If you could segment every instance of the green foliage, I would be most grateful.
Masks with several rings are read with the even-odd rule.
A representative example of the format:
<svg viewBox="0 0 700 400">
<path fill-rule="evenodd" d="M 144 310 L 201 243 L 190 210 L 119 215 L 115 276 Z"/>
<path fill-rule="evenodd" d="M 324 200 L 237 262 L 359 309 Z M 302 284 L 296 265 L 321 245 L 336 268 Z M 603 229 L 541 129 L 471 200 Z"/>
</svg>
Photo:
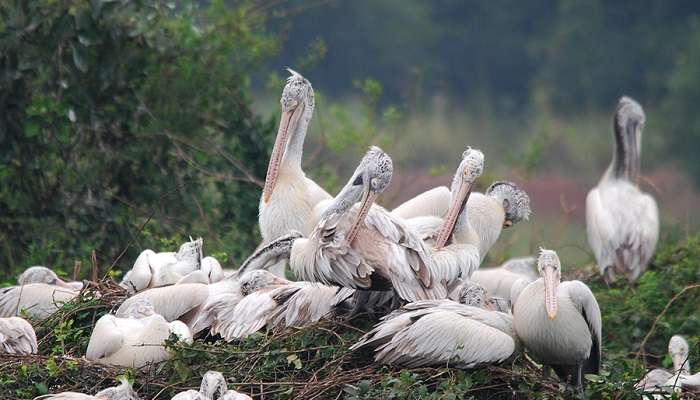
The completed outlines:
<svg viewBox="0 0 700 400">
<path fill-rule="evenodd" d="M 262 122 L 250 112 L 247 91 L 250 70 L 267 58 L 278 43 L 264 32 L 262 15 L 254 12 L 245 2 L 231 9 L 218 0 L 203 8 L 191 3 L 125 1 L 59 2 L 44 0 L 14 0 L 0 3 L 0 131 L 2 149 L 0 170 L 0 238 L 3 244 L 0 263 L 12 270 L 33 263 L 70 266 L 76 258 L 86 262 L 94 248 L 102 264 L 111 262 L 129 243 L 134 242 L 125 260 L 133 260 L 141 246 L 150 244 L 138 234 L 143 223 L 157 237 L 206 235 L 208 250 L 223 251 L 238 259 L 257 244 L 255 225 L 260 178 L 264 176 L 266 157 L 273 133 L 273 121 Z"/>
</svg>

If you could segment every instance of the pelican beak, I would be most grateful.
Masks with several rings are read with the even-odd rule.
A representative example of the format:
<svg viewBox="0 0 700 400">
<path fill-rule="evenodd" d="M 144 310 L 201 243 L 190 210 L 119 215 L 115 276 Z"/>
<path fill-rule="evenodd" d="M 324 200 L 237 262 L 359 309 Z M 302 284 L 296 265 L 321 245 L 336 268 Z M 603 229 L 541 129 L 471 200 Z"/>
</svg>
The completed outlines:
<svg viewBox="0 0 700 400">
<path fill-rule="evenodd" d="M 55 284 L 57 286 L 73 289 L 73 288 L 70 284 L 63 280 L 59 278 L 57 278 Z"/>
<path fill-rule="evenodd" d="M 274 286 L 285 285 L 289 283 L 289 281 L 283 278 L 275 276 L 271 279 L 270 286 Z"/>
<path fill-rule="evenodd" d="M 346 237 L 347 243 L 352 243 L 359 229 L 372 205 L 376 201 L 377 194 L 369 189 L 368 179 L 365 179 L 365 187 L 359 210 L 347 236 Z"/>
<path fill-rule="evenodd" d="M 265 184 L 263 190 L 263 200 L 266 205 L 272 194 L 279 174 L 280 166 L 286 147 L 290 133 L 295 131 L 305 106 L 303 102 L 294 109 L 282 112 L 280 123 L 276 139 L 270 159 L 266 176 Z"/>
<path fill-rule="evenodd" d="M 506 218 L 504 221 L 503 226 L 505 228 L 509 228 L 513 226 L 513 221 L 509 219 Z"/>
<path fill-rule="evenodd" d="M 453 197 L 452 202 L 448 210 L 441 228 L 436 239 L 435 248 L 439 250 L 445 246 L 452 235 L 457 221 L 469 198 L 472 188 L 472 184 L 462 181 L 459 187 L 457 194 Z"/>
<path fill-rule="evenodd" d="M 556 275 L 554 268 L 546 267 L 544 273 L 545 302 L 547 314 L 550 320 L 554 320 L 556 318 L 558 306 L 557 301 L 557 294 L 558 290 L 559 280 Z"/>
</svg>

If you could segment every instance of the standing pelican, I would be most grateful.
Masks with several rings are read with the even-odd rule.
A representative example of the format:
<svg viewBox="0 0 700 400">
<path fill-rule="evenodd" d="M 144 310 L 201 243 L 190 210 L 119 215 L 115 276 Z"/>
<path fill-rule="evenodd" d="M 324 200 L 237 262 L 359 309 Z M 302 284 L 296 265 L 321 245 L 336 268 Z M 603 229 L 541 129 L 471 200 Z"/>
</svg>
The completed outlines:
<svg viewBox="0 0 700 400">
<path fill-rule="evenodd" d="M 19 354 L 27 355 L 30 354 L 36 354 L 38 349 L 36 334 L 31 324 L 24 319 L 19 317 L 11 317 L 7 318 L 0 318 L 0 353 Z"/>
<path fill-rule="evenodd" d="M 182 340 L 191 340 L 192 336 L 188 327 L 180 321 L 167 322 L 161 315 L 155 313 L 152 305 L 146 300 L 141 300 L 130 305 L 127 318 L 120 318 L 109 314 L 102 317 L 98 320 L 92 332 L 86 353 L 86 358 L 106 364 L 138 368 L 151 363 L 156 363 L 168 359 L 170 356 L 163 343 L 174 333 Z"/>
<path fill-rule="evenodd" d="M 555 251 L 541 249 L 538 261 L 538 270 L 542 278 L 530 283 L 519 295 L 513 309 L 515 331 L 528 352 L 545 364 L 551 366 L 560 378 L 575 385 L 579 390 L 583 390 L 583 375 L 588 373 L 595 374 L 599 372 L 601 357 L 601 332 L 602 326 L 600 309 L 594 295 L 586 285 L 579 281 L 560 282 L 561 268 L 558 256 Z"/>
<path fill-rule="evenodd" d="M 293 230 L 298 231 L 306 236 L 311 232 L 316 223 L 313 210 L 320 201 L 332 198 L 327 192 L 304 174 L 301 163 L 304 141 L 314 108 L 314 93 L 310 82 L 296 72 L 289 69 L 290 74 L 280 100 L 282 111 L 278 132 L 268 166 L 265 183 L 259 205 L 259 226 L 263 239 L 263 243 L 267 243 Z M 280 263 L 271 269 L 276 275 L 283 276 L 284 264 Z"/>
<path fill-rule="evenodd" d="M 614 141 L 612 162 L 597 186 L 588 193 L 586 201 L 586 217 L 588 240 L 593 250 L 599 267 L 607 282 L 614 282 L 618 276 L 623 276 L 630 282 L 635 282 L 644 271 L 655 250 L 659 231 L 659 221 L 657 205 L 651 196 L 640 191 L 638 185 L 640 167 L 641 137 L 645 121 L 645 115 L 640 105 L 629 97 L 622 97 L 618 103 L 614 118 Z"/>
<path fill-rule="evenodd" d="M 227 384 L 225 379 L 221 373 L 216 371 L 207 371 L 202 379 L 199 391 L 189 390 L 177 394 L 170 400 L 252 400 L 249 396 L 237 392 L 233 390 L 227 390 Z"/>
<path fill-rule="evenodd" d="M 382 363 L 410 367 L 446 365 L 462 368 L 472 368 L 488 364 L 500 363 L 509 358 L 519 347 L 518 340 L 513 329 L 513 318 L 510 314 L 486 309 L 487 301 L 484 289 L 477 285 L 467 285 L 462 288 L 459 296 L 461 304 L 448 300 L 421 301 L 410 303 L 382 319 L 383 320 L 349 349 L 354 350 L 367 347 L 375 349 L 375 361 Z"/>
<path fill-rule="evenodd" d="M 49 394 L 36 397 L 34 400 L 139 400 L 139 397 L 133 389 L 132 385 L 126 378 L 122 377 L 119 386 L 107 388 L 99 392 L 93 396 L 74 392 L 66 392 L 55 394 Z"/>
</svg>

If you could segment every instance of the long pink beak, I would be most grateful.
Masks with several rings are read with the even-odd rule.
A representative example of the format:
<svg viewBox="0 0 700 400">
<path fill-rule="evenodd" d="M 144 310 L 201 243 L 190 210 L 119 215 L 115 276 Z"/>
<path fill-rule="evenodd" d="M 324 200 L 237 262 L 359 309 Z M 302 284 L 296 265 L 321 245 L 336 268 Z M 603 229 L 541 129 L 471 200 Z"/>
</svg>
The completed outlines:
<svg viewBox="0 0 700 400">
<path fill-rule="evenodd" d="M 347 243 L 352 243 L 359 230 L 360 225 L 363 223 L 366 216 L 372 205 L 376 199 L 377 194 L 371 191 L 367 190 L 367 193 L 361 203 L 360 209 L 354 221 L 346 238 Z"/>
<path fill-rule="evenodd" d="M 287 142 L 290 132 L 293 132 L 303 111 L 304 106 L 302 102 L 297 108 L 292 111 L 283 111 L 280 120 L 280 124 L 273 149 L 268 166 L 265 183 L 263 190 L 263 198 L 264 204 L 268 202 L 275 187 L 279 174 L 280 166 L 286 147 Z"/>
<path fill-rule="evenodd" d="M 550 268 L 545 268 L 544 278 L 545 300 L 545 305 L 548 317 L 552 320 L 556 318 L 558 308 L 557 297 L 559 282 L 555 274 L 554 269 Z"/>
<path fill-rule="evenodd" d="M 443 224 L 436 239 L 435 248 L 439 250 L 445 246 L 453 233 L 458 219 L 467 202 L 471 192 L 471 184 L 461 182 L 458 192 L 454 197 L 445 217 Z"/>
</svg>

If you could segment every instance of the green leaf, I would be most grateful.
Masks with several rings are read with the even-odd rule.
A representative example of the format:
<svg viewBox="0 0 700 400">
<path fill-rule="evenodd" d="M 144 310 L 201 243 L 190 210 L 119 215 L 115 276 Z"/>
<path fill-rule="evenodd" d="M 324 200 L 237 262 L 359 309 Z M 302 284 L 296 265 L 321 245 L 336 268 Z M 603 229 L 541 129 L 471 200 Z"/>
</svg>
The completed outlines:
<svg viewBox="0 0 700 400">
<path fill-rule="evenodd" d="M 72 53 L 74 64 L 75 65 L 77 69 L 84 73 L 88 70 L 88 66 L 84 57 L 82 54 L 80 54 L 79 46 L 75 46 L 74 44 L 71 44 Z"/>
<path fill-rule="evenodd" d="M 40 132 L 40 128 L 38 124 L 30 122 L 29 122 L 25 125 L 24 132 L 25 137 L 30 138 L 36 137 Z"/>
</svg>

